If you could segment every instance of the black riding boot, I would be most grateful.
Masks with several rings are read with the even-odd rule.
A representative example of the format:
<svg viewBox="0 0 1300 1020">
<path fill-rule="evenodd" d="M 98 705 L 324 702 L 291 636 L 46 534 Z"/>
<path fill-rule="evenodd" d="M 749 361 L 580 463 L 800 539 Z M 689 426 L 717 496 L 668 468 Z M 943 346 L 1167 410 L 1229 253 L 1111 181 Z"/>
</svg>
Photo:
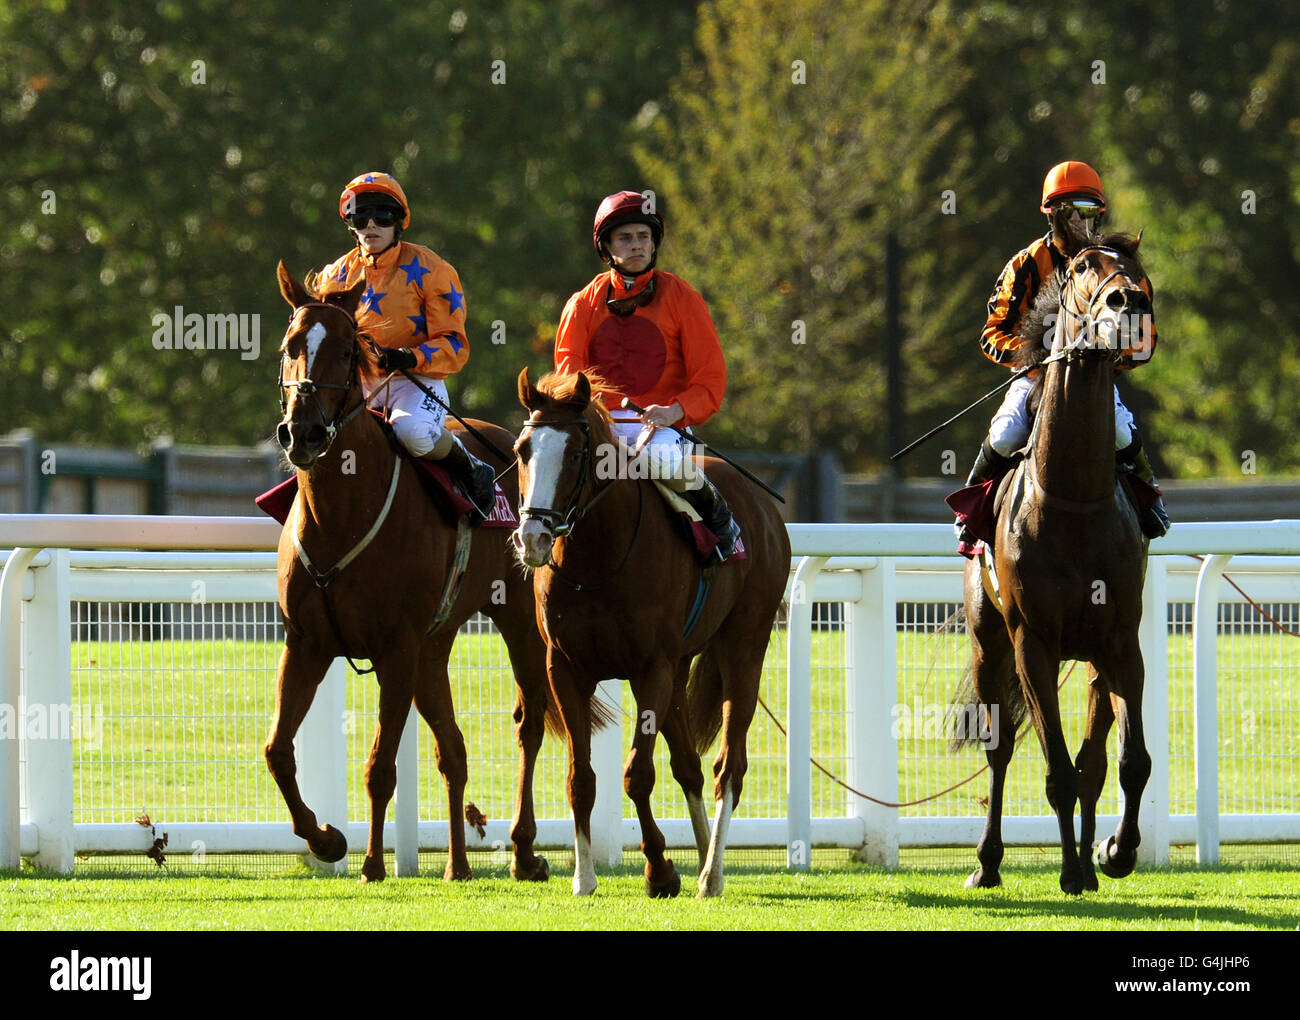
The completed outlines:
<svg viewBox="0 0 1300 1020">
<path fill-rule="evenodd" d="M 732 555 L 740 535 L 740 529 L 732 514 L 724 497 L 706 477 L 701 476 L 704 484 L 696 489 L 687 489 L 680 494 L 698 512 L 705 525 L 718 537 L 718 544 L 712 554 L 720 564 Z"/>
<path fill-rule="evenodd" d="M 495 471 L 491 466 L 478 459 L 465 448 L 458 437 L 453 437 L 452 447 L 445 457 L 438 461 L 459 484 L 482 518 L 490 516 L 495 506 Z"/>
<path fill-rule="evenodd" d="M 1131 472 L 1154 487 L 1158 487 L 1150 464 L 1140 438 L 1134 429 L 1132 443 L 1124 449 L 1116 452 L 1117 466 L 1123 471 Z M 1172 525 L 1162 497 L 1153 505 L 1140 514 L 1140 523 L 1143 533 L 1150 539 L 1158 538 L 1166 534 Z"/>
<path fill-rule="evenodd" d="M 991 446 L 985 437 L 966 482 L 966 486 L 976 485 L 998 477 L 1008 468 L 1012 460 L 1002 455 Z M 969 558 L 973 556 L 974 547 L 980 539 L 965 528 L 960 521 L 955 521 L 954 530 L 957 536 L 959 551 Z"/>
</svg>

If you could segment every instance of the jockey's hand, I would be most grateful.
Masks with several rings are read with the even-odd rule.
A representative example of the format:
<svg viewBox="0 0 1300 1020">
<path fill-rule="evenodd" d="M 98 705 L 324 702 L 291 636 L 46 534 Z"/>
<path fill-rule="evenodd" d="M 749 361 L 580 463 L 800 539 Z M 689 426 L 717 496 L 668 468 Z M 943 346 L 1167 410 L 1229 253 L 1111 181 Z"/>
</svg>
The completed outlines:
<svg viewBox="0 0 1300 1020">
<path fill-rule="evenodd" d="M 409 349 L 395 348 L 380 348 L 377 353 L 376 364 L 380 371 L 390 372 L 414 368 L 417 363 L 416 357 Z"/>
<path fill-rule="evenodd" d="M 655 404 L 649 405 L 645 410 L 641 419 L 647 424 L 657 427 L 672 426 L 683 419 L 685 415 L 684 411 L 680 404 L 676 402 L 668 406 Z"/>
</svg>

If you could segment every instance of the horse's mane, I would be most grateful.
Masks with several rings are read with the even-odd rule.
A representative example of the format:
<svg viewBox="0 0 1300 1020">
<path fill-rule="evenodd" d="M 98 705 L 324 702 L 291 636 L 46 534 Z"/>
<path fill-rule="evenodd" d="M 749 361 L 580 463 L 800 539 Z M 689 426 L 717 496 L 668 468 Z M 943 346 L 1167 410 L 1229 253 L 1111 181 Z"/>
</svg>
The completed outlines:
<svg viewBox="0 0 1300 1020">
<path fill-rule="evenodd" d="M 1059 274 L 1053 274 L 1037 294 L 1033 305 L 1023 319 L 1019 335 L 1022 342 L 1008 357 L 1007 364 L 1017 370 L 1041 364 L 1050 354 L 1050 345 L 1043 342 L 1050 324 L 1054 325 L 1063 281 Z M 1121 232 L 1111 232 L 1090 238 L 1071 253 L 1071 257 L 1083 249 L 1096 247 L 1111 249 L 1133 264 L 1140 274 L 1146 277 L 1138 252 L 1141 237 Z"/>
<path fill-rule="evenodd" d="M 592 397 L 584 412 L 592 428 L 592 438 L 597 442 L 612 442 L 612 419 L 602 400 L 596 399 L 596 394 L 617 391 L 614 387 L 598 374 L 584 370 L 581 374 L 587 377 Z M 579 373 L 562 374 L 551 372 L 539 378 L 535 388 L 544 397 L 557 406 L 574 405 L 576 401 Z"/>
</svg>

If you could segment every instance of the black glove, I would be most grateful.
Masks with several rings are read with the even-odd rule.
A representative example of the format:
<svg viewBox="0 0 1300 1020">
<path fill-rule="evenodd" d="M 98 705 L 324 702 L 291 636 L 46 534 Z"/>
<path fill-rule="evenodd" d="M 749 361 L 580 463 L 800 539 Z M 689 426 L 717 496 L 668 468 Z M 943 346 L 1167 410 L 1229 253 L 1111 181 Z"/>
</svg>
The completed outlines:
<svg viewBox="0 0 1300 1020">
<path fill-rule="evenodd" d="M 395 348 L 379 348 L 376 359 L 376 365 L 380 371 L 390 372 L 414 368 L 417 363 L 416 357 L 409 349 Z"/>
</svg>

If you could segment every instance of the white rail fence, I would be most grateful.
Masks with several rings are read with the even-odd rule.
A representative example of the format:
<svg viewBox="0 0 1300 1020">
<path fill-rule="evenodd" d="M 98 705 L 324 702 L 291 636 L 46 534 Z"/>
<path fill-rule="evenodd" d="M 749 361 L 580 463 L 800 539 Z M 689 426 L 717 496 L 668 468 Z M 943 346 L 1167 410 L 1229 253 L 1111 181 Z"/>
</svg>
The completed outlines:
<svg viewBox="0 0 1300 1020">
<path fill-rule="evenodd" d="M 132 819 L 144 810 L 168 837 L 168 853 L 305 853 L 262 760 L 280 640 L 273 552 L 280 527 L 262 519 L 0 515 L 0 548 L 10 548 L 0 588 L 0 867 L 17 867 L 21 856 L 66 873 L 77 855 L 142 853 L 153 837 Z M 960 566 L 945 525 L 790 525 L 794 551 L 788 624 L 775 629 L 762 694 L 790 734 L 784 739 L 761 710 L 751 730 L 749 775 L 730 845 L 785 848 L 789 867 L 806 867 L 811 846 L 849 847 L 865 859 L 894 866 L 902 848 L 974 845 L 982 825 L 983 776 L 940 801 L 914 803 L 981 768 L 983 755 L 948 756 L 937 721 L 965 663 L 965 637 L 940 626 L 961 599 Z M 1300 774 L 1300 642 L 1265 623 L 1221 577 L 1230 560 L 1238 584 L 1295 628 L 1300 589 L 1300 521 L 1184 525 L 1153 545 L 1144 594 L 1145 722 L 1154 769 L 1142 803 L 1143 860 L 1165 862 L 1171 845 L 1196 845 L 1198 862 L 1214 863 L 1221 842 L 1298 842 L 1300 827 L 1293 794 Z M 469 791 L 491 806 L 484 835 L 469 831 L 471 849 L 506 847 L 514 751 L 509 722 L 513 690 L 502 644 L 476 619 L 462 633 L 452 665 L 458 717 L 471 752 Z M 358 778 L 375 701 L 373 680 L 352 678 L 340 659 L 331 670 L 298 737 L 299 781 L 318 818 L 340 824 L 354 850 L 364 845 L 368 804 Z M 415 873 L 418 851 L 446 849 L 449 824 L 426 730 L 412 713 L 400 752 L 397 797 L 384 834 L 400 875 Z M 627 733 L 612 728 L 594 741 L 598 788 L 592 843 L 607 863 L 640 844 L 640 829 L 621 792 Z M 1043 796 L 1041 757 L 1031 735 L 1010 766 L 1004 835 L 1007 844 L 1051 845 L 1058 833 Z M 572 825 L 563 796 L 563 748 L 548 739 L 535 783 L 540 847 L 571 847 Z M 661 763 L 655 808 L 670 846 L 694 845 L 684 805 Z M 1062 692 L 1072 746 L 1082 726 L 1083 683 Z M 1120 808 L 1113 758 L 1097 831 L 1112 830 Z M 813 772 L 813 757 L 855 789 L 903 808 L 876 805 Z M 632 722 L 619 682 L 601 691 Z"/>
</svg>

